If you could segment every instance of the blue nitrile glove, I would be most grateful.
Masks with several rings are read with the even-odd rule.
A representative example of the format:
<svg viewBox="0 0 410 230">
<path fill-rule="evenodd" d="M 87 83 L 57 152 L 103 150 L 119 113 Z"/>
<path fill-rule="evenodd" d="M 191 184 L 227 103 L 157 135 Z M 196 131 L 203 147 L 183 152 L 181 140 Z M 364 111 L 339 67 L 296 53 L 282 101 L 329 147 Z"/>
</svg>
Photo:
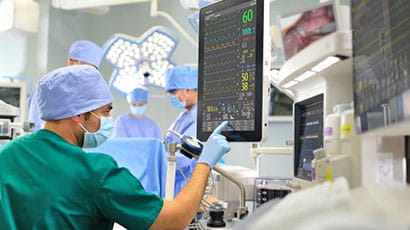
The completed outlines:
<svg viewBox="0 0 410 230">
<path fill-rule="evenodd" d="M 209 165 L 211 169 L 213 168 L 216 163 L 220 160 L 223 155 L 230 151 L 231 148 L 229 144 L 224 136 L 220 134 L 228 124 L 228 122 L 224 121 L 215 129 L 204 145 L 202 152 L 198 161 L 198 163 L 205 163 Z"/>
</svg>

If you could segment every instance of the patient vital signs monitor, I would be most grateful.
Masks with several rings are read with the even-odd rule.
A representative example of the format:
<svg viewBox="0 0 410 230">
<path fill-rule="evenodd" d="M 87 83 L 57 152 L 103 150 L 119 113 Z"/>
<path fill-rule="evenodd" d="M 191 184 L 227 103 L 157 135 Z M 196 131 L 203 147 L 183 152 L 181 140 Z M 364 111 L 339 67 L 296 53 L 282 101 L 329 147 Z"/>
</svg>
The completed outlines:
<svg viewBox="0 0 410 230">
<path fill-rule="evenodd" d="M 198 110 L 197 137 L 201 140 L 206 140 L 212 131 L 223 121 L 229 121 L 230 125 L 223 134 L 231 141 L 260 141 L 263 136 L 263 127 L 267 125 L 262 117 L 268 114 L 264 110 L 267 104 L 263 100 L 268 97 L 267 88 L 267 79 L 264 74 L 268 68 L 269 62 L 265 63 L 264 50 L 264 37 L 265 16 L 268 16 L 264 9 L 268 3 L 262 0 L 240 0 L 236 1 L 222 1 L 200 9 L 199 54 Z"/>
</svg>

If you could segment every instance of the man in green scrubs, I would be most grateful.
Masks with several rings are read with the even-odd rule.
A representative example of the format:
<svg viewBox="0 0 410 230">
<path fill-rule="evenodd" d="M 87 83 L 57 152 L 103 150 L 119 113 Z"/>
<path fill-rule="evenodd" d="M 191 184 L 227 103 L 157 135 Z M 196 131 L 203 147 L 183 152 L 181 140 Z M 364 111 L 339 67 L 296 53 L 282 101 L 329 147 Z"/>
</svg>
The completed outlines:
<svg viewBox="0 0 410 230">
<path fill-rule="evenodd" d="M 113 127 L 113 122 L 110 114 L 113 99 L 101 74 L 93 67 L 82 65 L 59 68 L 44 76 L 39 83 L 38 92 L 39 111 L 41 119 L 45 121 L 44 128 L 33 133 L 10 142 L 0 149 L 0 229 L 112 229 L 114 221 L 129 229 L 181 229 L 188 225 L 196 212 L 202 197 L 210 170 L 222 156 L 231 149 L 224 136 L 218 134 L 226 127 L 226 122 L 219 126 L 205 144 L 201 156 L 189 182 L 173 201 L 166 201 L 155 195 L 146 192 L 140 183 L 127 169 L 118 167 L 115 161 L 110 156 L 96 153 L 85 153 L 81 147 L 95 147 L 109 137 Z"/>
</svg>

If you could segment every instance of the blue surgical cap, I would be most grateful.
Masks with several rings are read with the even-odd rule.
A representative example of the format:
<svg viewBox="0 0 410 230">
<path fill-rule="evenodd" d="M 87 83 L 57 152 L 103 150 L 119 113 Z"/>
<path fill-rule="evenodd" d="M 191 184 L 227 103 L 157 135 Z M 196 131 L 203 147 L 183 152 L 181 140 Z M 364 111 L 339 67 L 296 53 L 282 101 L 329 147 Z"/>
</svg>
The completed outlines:
<svg viewBox="0 0 410 230">
<path fill-rule="evenodd" d="M 184 66 L 176 66 L 176 67 L 168 69 L 166 72 L 166 83 L 165 90 L 168 91 L 179 89 L 197 89 L 198 81 L 198 69 L 194 67 Z"/>
<path fill-rule="evenodd" d="M 147 88 L 143 87 L 139 87 L 137 88 L 136 88 L 129 93 L 128 92 L 127 99 L 127 100 L 129 103 L 138 101 L 142 101 L 146 103 L 148 102 L 148 94 L 149 92 Z"/>
<path fill-rule="evenodd" d="M 98 68 L 100 64 L 103 55 L 103 51 L 101 47 L 90 41 L 85 40 L 81 40 L 73 43 L 70 48 L 69 53 L 69 58 L 89 64 L 90 64 Z"/>
<path fill-rule="evenodd" d="M 74 65 L 57 69 L 45 75 L 40 81 L 38 87 L 37 101 L 38 103 L 40 118 L 45 121 L 50 120 L 58 120 L 82 114 L 99 108 L 112 102 L 113 98 L 104 79 L 98 70 L 88 65 Z"/>
</svg>

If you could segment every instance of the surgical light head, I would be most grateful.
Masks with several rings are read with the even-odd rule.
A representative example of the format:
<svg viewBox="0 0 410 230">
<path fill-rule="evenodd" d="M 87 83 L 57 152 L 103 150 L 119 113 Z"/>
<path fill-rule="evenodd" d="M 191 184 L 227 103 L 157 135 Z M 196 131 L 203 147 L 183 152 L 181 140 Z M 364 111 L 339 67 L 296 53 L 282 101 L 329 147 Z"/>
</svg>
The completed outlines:
<svg viewBox="0 0 410 230">
<path fill-rule="evenodd" d="M 90 41 L 85 40 L 81 40 L 73 43 L 70 48 L 69 52 L 68 57 L 74 60 L 80 61 L 84 63 L 90 64 L 96 67 L 98 69 L 103 55 L 103 51 L 101 47 Z"/>
<path fill-rule="evenodd" d="M 129 93 L 127 95 L 127 99 L 128 103 L 130 103 L 140 101 L 147 103 L 148 101 L 148 96 L 149 92 L 147 88 L 143 87 L 138 87 L 134 89 Z"/>
<path fill-rule="evenodd" d="M 62 119 L 74 116 L 94 110 L 112 102 L 113 98 L 104 79 L 98 70 L 93 67 L 86 65 L 76 65 L 59 68 L 45 75 L 40 81 L 38 87 L 37 101 L 39 108 L 40 118 L 45 121 Z"/>
<path fill-rule="evenodd" d="M 198 70 L 196 67 L 184 66 L 176 66 L 176 67 L 168 69 L 166 73 L 166 82 L 165 89 L 166 91 L 170 91 L 178 89 L 197 89 L 198 87 Z"/>
<path fill-rule="evenodd" d="M 104 58 L 114 69 L 110 82 L 110 87 L 123 95 L 127 94 L 137 87 L 144 86 L 153 86 L 165 88 L 165 73 L 167 69 L 174 66 L 171 58 L 179 41 L 166 29 L 161 27 L 153 27 L 138 38 L 133 37 L 121 34 L 116 34 L 106 41 L 103 47 L 104 51 Z"/>
</svg>

